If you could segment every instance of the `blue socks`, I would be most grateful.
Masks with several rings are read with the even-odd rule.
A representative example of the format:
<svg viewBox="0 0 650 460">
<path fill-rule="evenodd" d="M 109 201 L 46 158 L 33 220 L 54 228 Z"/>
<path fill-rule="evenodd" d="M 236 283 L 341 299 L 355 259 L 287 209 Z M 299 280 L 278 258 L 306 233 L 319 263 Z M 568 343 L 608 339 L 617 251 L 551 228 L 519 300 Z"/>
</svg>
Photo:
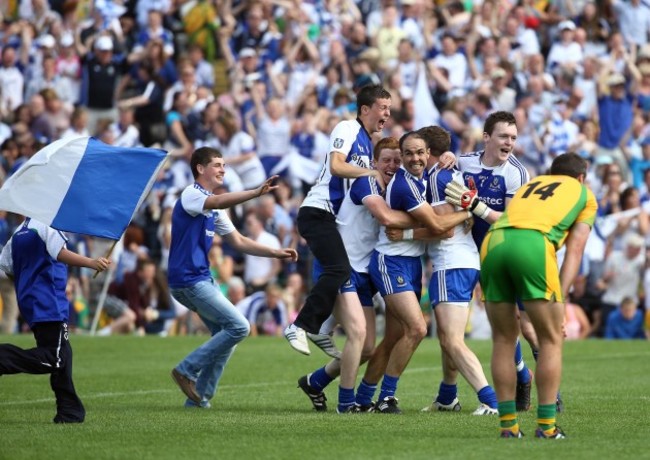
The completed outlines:
<svg viewBox="0 0 650 460">
<path fill-rule="evenodd" d="M 321 391 L 334 380 L 334 379 L 327 374 L 324 366 L 310 375 L 309 380 L 309 385 L 315 390 L 320 392 Z"/>
<path fill-rule="evenodd" d="M 519 339 L 517 339 L 516 347 L 515 352 L 515 361 L 517 372 L 517 382 L 521 384 L 525 384 L 529 383 L 530 379 L 530 373 L 524 361 L 521 346 Z"/>
<path fill-rule="evenodd" d="M 357 389 L 356 399 L 356 403 L 362 406 L 367 406 L 371 404 L 378 384 L 371 384 L 362 379 L 362 380 Z"/>
<path fill-rule="evenodd" d="M 393 377 L 385 374 L 383 378 L 381 389 L 378 401 L 383 401 L 387 397 L 391 396 L 394 397 L 399 379 L 399 377 Z"/>
<path fill-rule="evenodd" d="M 443 382 L 441 382 L 439 388 L 438 394 L 436 400 L 436 401 L 442 404 L 446 405 L 450 405 L 457 396 L 457 385 L 455 384 L 450 385 Z"/>
<path fill-rule="evenodd" d="M 350 388 L 350 389 L 339 386 L 338 409 L 338 411 L 342 413 L 355 403 L 355 399 L 354 388 Z"/>
<path fill-rule="evenodd" d="M 498 403 L 496 394 L 494 390 L 491 386 L 487 385 L 478 391 L 477 395 L 480 402 L 487 405 L 491 408 L 496 409 L 498 408 Z"/>
</svg>

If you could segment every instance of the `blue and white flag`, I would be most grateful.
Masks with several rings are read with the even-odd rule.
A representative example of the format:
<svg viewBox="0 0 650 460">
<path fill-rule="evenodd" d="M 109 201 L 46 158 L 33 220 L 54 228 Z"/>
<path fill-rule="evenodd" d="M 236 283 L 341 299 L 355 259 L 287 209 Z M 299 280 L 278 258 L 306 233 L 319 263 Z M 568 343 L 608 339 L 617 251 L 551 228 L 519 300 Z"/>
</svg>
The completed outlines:
<svg viewBox="0 0 650 460">
<path fill-rule="evenodd" d="M 55 141 L 39 151 L 6 181 L 0 190 L 0 209 L 31 217 L 60 230 L 118 240 L 150 190 L 167 156 L 167 152 L 158 149 L 144 148 L 127 148 L 110 146 L 92 137 L 75 137 Z"/>
</svg>

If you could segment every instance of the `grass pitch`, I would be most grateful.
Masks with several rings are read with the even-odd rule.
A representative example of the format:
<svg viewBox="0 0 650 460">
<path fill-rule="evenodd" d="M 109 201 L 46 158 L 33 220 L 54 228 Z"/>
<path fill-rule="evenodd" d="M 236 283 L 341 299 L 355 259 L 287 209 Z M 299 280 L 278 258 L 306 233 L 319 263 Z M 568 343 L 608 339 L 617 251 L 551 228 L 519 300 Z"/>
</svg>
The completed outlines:
<svg viewBox="0 0 650 460">
<path fill-rule="evenodd" d="M 169 371 L 188 353 L 207 338 L 203 337 L 100 337 L 72 336 L 75 384 L 88 412 L 83 425 L 53 425 L 55 407 L 47 376 L 15 375 L 0 377 L 0 459 L 256 459 L 422 459 L 443 458 L 476 459 L 517 458 L 536 459 L 649 458 L 648 444 L 650 347 L 648 342 L 596 341 L 566 343 L 562 389 L 566 410 L 557 420 L 570 438 L 560 441 L 534 440 L 535 410 L 520 416 L 520 424 L 527 436 L 520 440 L 497 440 L 497 417 L 478 417 L 470 415 L 479 403 L 466 382 L 459 381 L 459 397 L 464 409 L 459 413 L 421 413 L 419 409 L 430 403 L 441 377 L 438 340 L 425 338 L 400 381 L 397 395 L 404 413 L 401 417 L 375 414 L 336 415 L 337 385 L 334 381 L 326 391 L 330 411 L 315 414 L 307 397 L 295 386 L 298 378 L 324 364 L 327 357 L 312 346 L 312 357 L 297 354 L 282 338 L 249 338 L 240 345 L 233 356 L 209 410 L 183 408 L 184 397 L 172 381 Z M 490 341 L 470 341 L 470 345 L 480 358 L 489 377 Z M 31 336 L 2 336 L 0 340 L 31 348 L 34 342 Z"/>
</svg>

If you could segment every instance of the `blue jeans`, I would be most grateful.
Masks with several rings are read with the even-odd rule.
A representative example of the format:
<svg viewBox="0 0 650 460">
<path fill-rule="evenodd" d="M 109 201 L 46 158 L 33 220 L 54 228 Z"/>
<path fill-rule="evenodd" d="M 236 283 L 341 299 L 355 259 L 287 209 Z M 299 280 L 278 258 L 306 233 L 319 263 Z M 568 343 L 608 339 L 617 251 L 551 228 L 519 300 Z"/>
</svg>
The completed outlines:
<svg viewBox="0 0 650 460">
<path fill-rule="evenodd" d="M 212 336 L 208 341 L 188 355 L 176 368 L 182 374 L 196 381 L 196 390 L 202 399 L 201 405 L 205 407 L 216 392 L 218 384 L 225 367 L 237 344 L 249 335 L 250 326 L 247 320 L 221 292 L 218 286 L 213 281 L 201 281 L 194 285 L 186 288 L 171 288 L 171 294 L 181 303 L 191 310 L 196 312 L 211 332 Z"/>
</svg>

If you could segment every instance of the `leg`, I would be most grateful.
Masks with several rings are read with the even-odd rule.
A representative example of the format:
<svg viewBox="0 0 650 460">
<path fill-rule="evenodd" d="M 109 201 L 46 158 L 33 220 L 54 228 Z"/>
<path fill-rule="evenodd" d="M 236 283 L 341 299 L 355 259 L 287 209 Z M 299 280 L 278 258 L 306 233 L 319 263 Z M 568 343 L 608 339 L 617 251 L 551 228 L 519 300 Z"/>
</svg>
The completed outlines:
<svg viewBox="0 0 650 460">
<path fill-rule="evenodd" d="M 322 211 L 315 208 L 304 207 L 299 210 L 298 221 L 298 228 L 301 235 L 307 242 L 310 249 L 323 268 L 323 272 L 311 290 L 294 324 L 310 333 L 317 334 L 323 322 L 329 317 L 332 312 L 339 288 L 350 276 L 351 268 L 344 245 L 336 226 L 335 217 L 326 211 Z"/>
<path fill-rule="evenodd" d="M 385 398 L 394 396 L 396 389 L 397 381 L 406 367 L 419 344 L 428 332 L 420 307 L 418 299 L 413 291 L 406 291 L 385 296 L 388 311 L 391 311 L 403 327 L 404 333 L 392 349 L 386 368 L 379 400 L 383 402 Z"/>
<path fill-rule="evenodd" d="M 339 296 L 339 301 L 335 307 L 335 315 L 346 332 L 347 338 L 344 348 L 341 355 L 340 365 L 339 403 L 337 408 L 337 412 L 342 413 L 355 410 L 355 399 L 354 390 L 366 333 L 365 317 L 363 311 L 359 298 L 356 292 L 345 292 Z"/>
<path fill-rule="evenodd" d="M 68 325 L 64 323 L 60 326 L 59 335 L 61 365 L 50 375 L 50 385 L 56 396 L 57 413 L 53 421 L 56 423 L 80 423 L 84 421 L 85 417 L 85 409 L 76 392 L 72 378 L 72 365 L 73 353 L 68 338 Z"/>
<path fill-rule="evenodd" d="M 188 288 L 174 289 L 172 293 L 176 299 L 197 313 L 214 334 L 208 341 L 187 356 L 176 368 L 179 373 L 188 378 L 196 381 L 196 389 L 202 399 L 210 400 L 214 395 L 220 378 L 227 363 L 236 345 L 249 335 L 250 325 L 246 319 L 223 295 L 218 287 L 207 280 Z"/>
<path fill-rule="evenodd" d="M 515 404 L 516 370 L 512 362 L 512 357 L 515 351 L 516 340 L 519 335 L 519 325 L 516 314 L 516 307 L 514 303 L 498 302 L 487 301 L 486 309 L 493 333 L 493 349 L 491 365 L 493 380 L 498 399 L 500 423 L 502 432 L 509 432 L 516 436 L 520 435 Z"/>
<path fill-rule="evenodd" d="M 0 334 L 10 334 L 14 333 L 16 326 L 16 321 L 18 317 L 18 307 L 15 289 L 13 282 L 6 277 L 2 277 L 0 280 L 0 295 L 2 299 L 2 316 L 0 319 Z"/>
</svg>

